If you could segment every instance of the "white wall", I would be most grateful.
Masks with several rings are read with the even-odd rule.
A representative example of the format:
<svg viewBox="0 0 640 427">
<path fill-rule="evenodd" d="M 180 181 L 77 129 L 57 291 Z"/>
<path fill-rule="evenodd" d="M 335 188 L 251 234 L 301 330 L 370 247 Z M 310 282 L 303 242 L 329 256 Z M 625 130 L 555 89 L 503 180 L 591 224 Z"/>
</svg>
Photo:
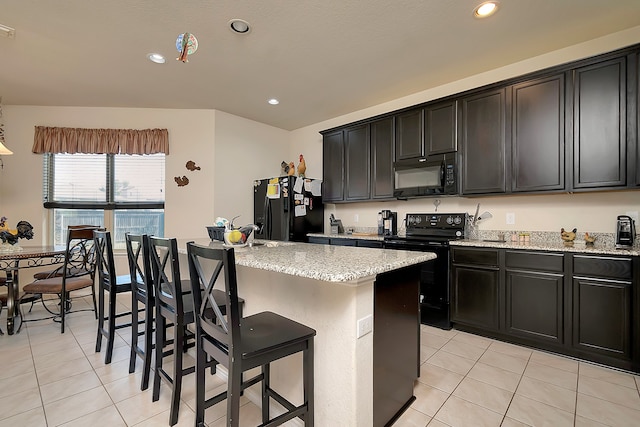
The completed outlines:
<svg viewBox="0 0 640 427">
<path fill-rule="evenodd" d="M 0 214 L 8 217 L 10 226 L 23 219 L 33 224 L 36 237 L 32 244 L 46 243 L 46 212 L 42 204 L 42 156 L 31 153 L 35 126 L 99 128 L 165 128 L 169 129 L 170 153 L 166 158 L 166 180 L 165 235 L 187 238 L 207 236 L 205 226 L 212 224 L 215 216 L 242 213 L 242 224 L 252 222 L 252 180 L 270 174 L 278 175 L 280 162 L 286 155 L 288 144 L 288 132 L 238 117 L 212 110 L 186 110 L 64 107 L 4 106 L 5 137 L 7 146 L 15 153 L 11 156 L 3 156 L 4 169 L 0 170 Z M 173 177 L 185 175 L 191 182 L 186 186 L 178 187 Z M 202 170 L 189 172 L 184 165 L 192 159 Z"/>
<path fill-rule="evenodd" d="M 625 191 L 625 192 L 523 196 L 508 196 L 484 198 L 469 198 L 453 197 L 441 198 L 440 212 L 468 212 L 473 214 L 477 203 L 481 203 L 481 210 L 489 210 L 495 217 L 480 225 L 480 229 L 548 231 L 577 227 L 580 231 L 614 232 L 616 215 L 631 211 L 640 211 L 640 191 Z M 322 139 L 320 131 L 460 92 L 546 68 L 614 50 L 640 42 L 640 26 L 627 30 L 546 54 L 427 90 L 388 102 L 292 131 L 291 138 L 290 157 L 303 151 L 308 165 L 313 165 L 315 171 L 309 176 L 322 176 Z M 382 209 L 397 210 L 400 219 L 408 212 L 434 212 L 433 199 L 426 198 L 404 202 L 393 201 L 350 204 L 331 204 L 326 206 L 325 227 L 328 231 L 328 215 L 333 212 L 346 225 L 374 228 L 377 224 L 377 212 Z M 506 212 L 515 212 L 517 224 L 507 226 L 505 218 Z M 354 215 L 358 215 L 359 223 L 354 222 Z"/>
<path fill-rule="evenodd" d="M 233 222 L 237 225 L 245 225 L 253 222 L 253 181 L 257 179 L 279 176 L 281 172 L 280 164 L 285 159 L 289 144 L 289 132 L 284 130 L 216 110 L 215 139 L 216 143 L 215 156 L 215 190 L 214 194 L 215 210 L 215 216 L 221 216 L 231 220 L 234 216 L 241 215 Z M 211 217 L 209 226 L 215 218 Z"/>
</svg>

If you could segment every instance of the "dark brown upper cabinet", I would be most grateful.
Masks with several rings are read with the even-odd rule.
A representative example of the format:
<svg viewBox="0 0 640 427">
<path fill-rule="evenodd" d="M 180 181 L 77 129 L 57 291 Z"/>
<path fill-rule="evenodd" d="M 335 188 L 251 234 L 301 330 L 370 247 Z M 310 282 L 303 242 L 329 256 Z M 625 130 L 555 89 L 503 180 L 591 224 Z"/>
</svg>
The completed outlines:
<svg viewBox="0 0 640 427">
<path fill-rule="evenodd" d="M 394 181 L 393 165 L 394 141 L 394 117 L 388 117 L 367 123 L 363 123 L 323 132 L 323 201 L 327 203 L 354 202 L 389 199 L 393 199 Z"/>
<path fill-rule="evenodd" d="M 323 193 L 322 197 L 324 202 L 330 202 L 343 201 L 344 197 L 344 182 L 345 160 L 343 134 L 343 130 L 339 129 L 323 135 L 323 184 L 322 189 Z"/>
<path fill-rule="evenodd" d="M 426 155 L 441 154 L 453 152 L 457 151 L 457 136 L 456 132 L 457 128 L 457 103 L 454 99 L 449 101 L 441 102 L 428 105 L 424 108 L 425 126 L 424 136 L 425 134 Z"/>
<path fill-rule="evenodd" d="M 395 117 L 396 122 L 395 133 L 395 161 L 401 160 L 411 159 L 425 156 L 424 141 L 424 112 L 422 108 L 419 108 L 398 114 Z"/>
<path fill-rule="evenodd" d="M 462 159 L 462 194 L 468 194 L 504 193 L 506 189 L 506 143 L 507 139 L 506 116 L 507 109 L 506 102 L 506 88 L 499 88 L 481 92 L 462 98 L 460 102 L 460 129 L 458 134 L 461 139 Z"/>
<path fill-rule="evenodd" d="M 514 85 L 511 90 L 512 101 L 511 126 L 511 191 L 516 192 L 559 190 L 565 190 L 565 73 L 528 81 Z"/>
<path fill-rule="evenodd" d="M 370 124 L 371 152 L 372 157 L 371 184 L 371 199 L 388 199 L 393 198 L 394 184 L 395 180 L 393 167 L 394 153 L 394 141 L 395 133 L 393 116 L 375 121 Z"/>
<path fill-rule="evenodd" d="M 573 116 L 573 189 L 585 189 L 625 187 L 627 183 L 626 175 L 627 167 L 626 161 L 627 147 L 627 111 L 626 56 L 616 58 L 595 63 L 574 69 Z"/>
<path fill-rule="evenodd" d="M 371 148 L 368 123 L 357 126 L 344 129 L 345 156 L 346 165 L 345 170 L 345 201 L 357 201 L 368 200 L 370 197 L 370 178 Z"/>
</svg>

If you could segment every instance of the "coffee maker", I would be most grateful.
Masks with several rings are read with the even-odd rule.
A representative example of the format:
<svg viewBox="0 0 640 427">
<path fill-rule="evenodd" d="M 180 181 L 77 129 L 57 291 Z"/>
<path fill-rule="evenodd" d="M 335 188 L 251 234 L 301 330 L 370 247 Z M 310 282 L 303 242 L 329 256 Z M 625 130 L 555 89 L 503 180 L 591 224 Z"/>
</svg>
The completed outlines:
<svg viewBox="0 0 640 427">
<path fill-rule="evenodd" d="M 630 216 L 624 215 L 620 215 L 617 217 L 616 236 L 616 248 L 630 248 L 633 246 L 635 235 L 635 227 L 634 220 Z"/>
<path fill-rule="evenodd" d="M 393 212 L 389 210 L 381 210 L 378 215 L 378 234 L 386 236 L 392 236 L 397 234 L 397 212 Z"/>
</svg>

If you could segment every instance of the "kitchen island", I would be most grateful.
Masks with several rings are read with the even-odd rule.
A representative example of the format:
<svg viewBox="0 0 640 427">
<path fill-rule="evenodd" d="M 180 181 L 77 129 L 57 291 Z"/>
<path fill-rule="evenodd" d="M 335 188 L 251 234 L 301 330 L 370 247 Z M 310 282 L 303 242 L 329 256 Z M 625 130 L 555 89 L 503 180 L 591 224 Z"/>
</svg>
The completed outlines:
<svg viewBox="0 0 640 427">
<path fill-rule="evenodd" d="M 272 311 L 316 329 L 314 370 L 315 394 L 315 418 L 317 426 L 383 426 L 394 420 L 413 400 L 413 386 L 419 372 L 419 265 L 435 258 L 434 254 L 428 253 L 283 242 L 269 242 L 263 245 L 235 249 L 239 294 L 245 300 L 244 315 L 265 311 Z M 302 402 L 302 358 L 294 356 L 274 362 L 271 373 L 274 388 L 295 404 Z M 186 239 L 179 242 L 183 276 L 186 272 Z M 246 396 L 259 405 L 259 391 L 248 389 Z M 196 243 L 210 245 L 209 239 L 197 239 Z M 273 407 L 274 415 L 279 408 Z"/>
</svg>

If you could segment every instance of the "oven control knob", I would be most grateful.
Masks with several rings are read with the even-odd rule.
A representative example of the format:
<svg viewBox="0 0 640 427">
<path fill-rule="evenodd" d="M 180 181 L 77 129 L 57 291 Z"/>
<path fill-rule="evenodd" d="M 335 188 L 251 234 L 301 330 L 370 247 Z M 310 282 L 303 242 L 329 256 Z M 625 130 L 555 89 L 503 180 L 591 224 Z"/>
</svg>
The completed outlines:
<svg viewBox="0 0 640 427">
<path fill-rule="evenodd" d="M 461 218 L 458 216 L 456 216 L 454 220 L 455 224 L 458 225 L 462 222 Z"/>
<path fill-rule="evenodd" d="M 456 230 L 456 235 L 457 237 L 461 237 L 462 235 L 462 233 L 459 229 L 457 232 Z"/>
<path fill-rule="evenodd" d="M 416 224 L 420 224 L 422 222 L 422 218 L 420 216 L 416 216 L 418 217 L 415 217 L 415 222 Z"/>
<path fill-rule="evenodd" d="M 454 219 L 450 216 L 446 218 L 446 220 L 447 224 L 451 225 L 453 223 Z"/>
</svg>

